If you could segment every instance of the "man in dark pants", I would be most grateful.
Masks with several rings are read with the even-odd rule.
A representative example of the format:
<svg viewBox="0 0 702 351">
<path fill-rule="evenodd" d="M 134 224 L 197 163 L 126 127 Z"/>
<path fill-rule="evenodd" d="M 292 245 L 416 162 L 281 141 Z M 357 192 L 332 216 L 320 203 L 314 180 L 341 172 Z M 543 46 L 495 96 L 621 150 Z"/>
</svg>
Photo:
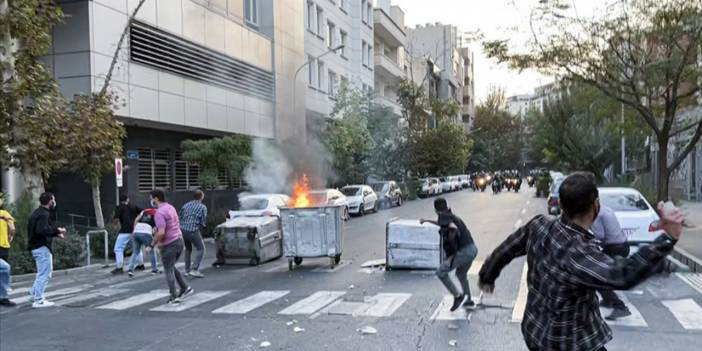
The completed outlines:
<svg viewBox="0 0 702 351">
<path fill-rule="evenodd" d="M 602 242 L 603 252 L 613 258 L 620 257 L 628 257 L 630 251 L 626 236 L 622 230 L 618 220 L 613 210 L 609 207 L 603 205 L 596 219 L 593 223 L 591 229 L 595 237 Z M 617 295 L 613 290 L 598 290 L 602 298 L 600 306 L 613 309 L 610 315 L 605 318 L 608 320 L 613 320 L 631 315 L 631 313 L 623 301 Z"/>
<path fill-rule="evenodd" d="M 205 245 L 200 231 L 205 228 L 207 224 L 207 208 L 203 203 L 205 194 L 200 190 L 194 191 L 194 199 L 188 202 L 181 208 L 180 217 L 180 226 L 183 236 L 185 247 L 185 274 L 190 277 L 203 278 L 204 276 L 199 269 L 205 253 Z M 191 257 L 193 250 L 193 246 L 197 250 L 197 254 L 191 268 Z"/>
<path fill-rule="evenodd" d="M 667 210 L 662 202 L 657 206 L 662 218 L 657 228 L 665 232 L 648 245 L 642 246 L 637 253 L 627 258 L 618 257 L 614 259 L 602 252 L 599 243 L 589 231 L 600 209 L 598 189 L 591 174 L 576 173 L 567 177 L 560 186 L 559 193 L 563 214 L 560 218 L 539 215 L 511 235 L 497 247 L 484 263 L 479 274 L 479 287 L 488 294 L 494 291 L 495 281 L 504 267 L 517 257 L 526 256 L 528 267 L 527 285 L 529 291 L 521 327 L 522 333 L 527 346 L 530 350 L 550 351 L 587 351 L 604 350 L 605 345 L 612 339 L 612 331 L 600 315 L 595 291 L 603 289 L 629 289 L 645 280 L 654 273 L 655 269 L 673 249 L 682 232 L 682 224 L 684 217 L 680 211 L 674 208 Z"/>
<path fill-rule="evenodd" d="M 454 311 L 462 305 L 470 308 L 475 307 L 475 303 L 471 299 L 470 289 L 467 274 L 473 261 L 477 255 L 477 250 L 470 232 L 463 221 L 458 217 L 452 213 L 444 198 L 437 198 L 434 203 L 435 210 L 438 216 L 438 221 L 433 221 L 421 219 L 420 224 L 427 222 L 440 226 L 439 234 L 443 237 L 443 248 L 445 252 L 445 259 L 437 271 L 437 276 L 455 299 L 450 311 Z M 463 292 L 457 290 L 450 277 L 449 273 L 454 270 Z"/>
</svg>

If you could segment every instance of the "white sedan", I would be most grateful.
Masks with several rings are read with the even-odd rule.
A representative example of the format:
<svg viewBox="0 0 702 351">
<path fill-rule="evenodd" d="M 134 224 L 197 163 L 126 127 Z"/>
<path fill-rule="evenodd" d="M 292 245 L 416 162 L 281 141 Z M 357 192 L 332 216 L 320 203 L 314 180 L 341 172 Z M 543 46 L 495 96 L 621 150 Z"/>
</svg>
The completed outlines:
<svg viewBox="0 0 702 351">
<path fill-rule="evenodd" d="M 315 190 L 311 191 L 309 196 L 312 203 L 316 206 L 344 206 L 343 219 L 346 220 L 350 220 L 349 207 L 349 203 L 347 197 L 338 190 L 334 189 L 323 189 L 321 190 Z"/>
<path fill-rule="evenodd" d="M 369 185 L 350 185 L 341 189 L 341 192 L 347 197 L 349 205 L 349 212 L 352 214 L 357 214 L 362 216 L 369 211 L 377 211 L 378 197 Z"/>
<path fill-rule="evenodd" d="M 236 211 L 229 211 L 228 218 L 245 217 L 274 216 L 280 217 L 280 208 L 288 206 L 290 199 L 287 195 L 279 194 L 252 194 L 250 195 L 243 195 L 239 197 L 240 208 Z"/>
<path fill-rule="evenodd" d="M 627 237 L 627 241 L 632 245 L 646 243 L 650 243 L 660 235 L 662 231 L 652 230 L 653 224 L 659 220 L 658 214 L 650 204 L 640 192 L 632 188 L 599 188 L 600 203 L 609 207 L 614 211 L 622 229 Z"/>
</svg>

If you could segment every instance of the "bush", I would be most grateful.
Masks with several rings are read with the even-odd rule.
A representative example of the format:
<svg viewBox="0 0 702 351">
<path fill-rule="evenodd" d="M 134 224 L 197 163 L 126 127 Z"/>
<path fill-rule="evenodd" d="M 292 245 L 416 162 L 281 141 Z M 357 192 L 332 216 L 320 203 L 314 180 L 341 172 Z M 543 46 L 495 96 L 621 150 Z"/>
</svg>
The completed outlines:
<svg viewBox="0 0 702 351">
<path fill-rule="evenodd" d="M 85 242 L 83 237 L 74 232 L 72 233 L 67 233 L 63 239 L 55 239 L 53 242 L 52 249 L 54 257 L 54 269 L 65 269 L 77 267 L 83 264 L 86 258 Z"/>
</svg>

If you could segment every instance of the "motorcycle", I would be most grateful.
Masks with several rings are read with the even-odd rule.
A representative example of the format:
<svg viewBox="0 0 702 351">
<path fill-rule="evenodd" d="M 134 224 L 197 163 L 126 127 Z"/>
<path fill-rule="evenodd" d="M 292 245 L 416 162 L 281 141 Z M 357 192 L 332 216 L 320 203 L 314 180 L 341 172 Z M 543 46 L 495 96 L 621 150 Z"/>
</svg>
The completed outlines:
<svg viewBox="0 0 702 351">
<path fill-rule="evenodd" d="M 505 180 L 506 189 L 508 192 L 512 190 L 514 184 L 514 180 L 510 178 L 509 178 Z"/>
<path fill-rule="evenodd" d="M 522 184 L 522 179 L 520 178 L 518 178 L 514 180 L 514 183 L 512 187 L 515 193 L 519 192 L 520 189 Z"/>
<path fill-rule="evenodd" d="M 532 188 L 534 187 L 536 181 L 535 177 L 534 177 L 530 175 L 530 176 L 527 177 L 527 182 L 529 187 Z"/>
<path fill-rule="evenodd" d="M 478 178 L 476 181 L 476 188 L 473 190 L 476 191 L 479 189 L 482 192 L 484 192 L 486 188 L 487 184 L 487 181 L 484 179 L 486 178 Z"/>
<path fill-rule="evenodd" d="M 495 179 L 492 183 L 492 189 L 494 194 L 497 194 L 501 192 L 502 190 L 502 186 L 503 186 L 499 180 L 497 179 Z"/>
</svg>

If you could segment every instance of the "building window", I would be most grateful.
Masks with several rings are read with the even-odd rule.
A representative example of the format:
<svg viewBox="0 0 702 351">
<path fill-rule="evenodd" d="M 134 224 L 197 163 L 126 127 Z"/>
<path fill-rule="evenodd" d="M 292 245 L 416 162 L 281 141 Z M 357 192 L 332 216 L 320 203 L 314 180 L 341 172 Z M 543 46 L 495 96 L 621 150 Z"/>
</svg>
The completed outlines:
<svg viewBox="0 0 702 351">
<path fill-rule="evenodd" d="M 182 157 L 182 152 L 176 152 L 174 160 L 174 191 L 187 191 L 194 190 L 200 187 L 199 181 L 200 167 L 196 164 L 185 161 Z"/>
<path fill-rule="evenodd" d="M 373 22 L 373 14 L 372 3 L 369 1 L 368 0 L 366 15 L 367 13 L 367 18 L 366 23 L 370 26 Z"/>
<path fill-rule="evenodd" d="M 340 8 L 342 11 L 342 12 L 346 13 L 347 11 L 347 5 L 346 7 L 347 3 L 346 0 L 340 0 L 339 5 L 340 3 Z"/>
<path fill-rule="evenodd" d="M 258 0 L 245 0 L 245 18 L 247 22 L 258 27 L 259 23 L 259 15 Z"/>
<path fill-rule="evenodd" d="M 330 70 L 328 72 L 328 92 L 327 92 L 330 98 L 335 99 L 335 97 L 338 91 L 338 78 L 337 74 Z"/>
<path fill-rule="evenodd" d="M 137 161 L 138 165 L 138 182 L 137 187 L 140 192 L 148 192 L 154 189 L 160 189 L 167 191 L 171 191 L 171 173 L 170 154 L 168 150 L 155 150 L 147 148 L 138 148 L 139 157 Z"/>
<path fill-rule="evenodd" d="M 321 37 L 323 34 L 323 10 L 319 7 L 317 5 L 316 10 L 316 21 L 317 29 L 316 27 L 317 35 Z"/>
<path fill-rule="evenodd" d="M 363 23 L 367 23 L 367 13 L 366 15 L 367 7 L 367 0 L 362 0 L 361 5 L 361 18 Z"/>
<path fill-rule="evenodd" d="M 332 22 L 328 22 L 327 25 L 328 30 L 327 31 L 327 37 L 326 41 L 329 48 L 333 48 L 336 47 L 336 42 L 335 33 L 336 27 Z"/>
<path fill-rule="evenodd" d="M 308 63 L 309 61 L 308 68 L 308 84 L 310 87 L 314 87 L 314 71 L 315 73 L 314 66 L 315 62 L 314 58 L 310 55 L 308 55 Z"/>
<path fill-rule="evenodd" d="M 315 10 L 315 6 L 313 2 L 307 2 L 307 29 L 311 31 L 314 31 L 314 26 Z"/>
<path fill-rule="evenodd" d="M 372 68 L 373 66 L 373 51 L 372 46 L 368 45 L 368 49 L 367 58 L 368 62 L 367 63 L 368 68 Z"/>
<path fill-rule="evenodd" d="M 318 79 L 317 86 L 320 91 L 323 91 L 324 83 L 324 78 L 323 80 L 324 74 L 324 63 L 318 60 L 317 59 L 317 63 Z"/>
<path fill-rule="evenodd" d="M 340 39 L 341 43 L 339 43 L 343 46 L 341 50 L 341 55 L 342 57 L 346 57 L 347 47 L 346 49 L 347 44 L 347 40 L 348 34 L 342 30 L 340 30 Z"/>
<path fill-rule="evenodd" d="M 362 41 L 362 47 L 361 51 L 362 64 L 367 67 L 367 52 L 368 54 L 367 48 L 368 46 L 366 42 L 364 41 Z"/>
<path fill-rule="evenodd" d="M 340 79 L 340 86 L 344 87 L 348 87 L 348 78 L 346 76 L 342 75 Z"/>
</svg>

